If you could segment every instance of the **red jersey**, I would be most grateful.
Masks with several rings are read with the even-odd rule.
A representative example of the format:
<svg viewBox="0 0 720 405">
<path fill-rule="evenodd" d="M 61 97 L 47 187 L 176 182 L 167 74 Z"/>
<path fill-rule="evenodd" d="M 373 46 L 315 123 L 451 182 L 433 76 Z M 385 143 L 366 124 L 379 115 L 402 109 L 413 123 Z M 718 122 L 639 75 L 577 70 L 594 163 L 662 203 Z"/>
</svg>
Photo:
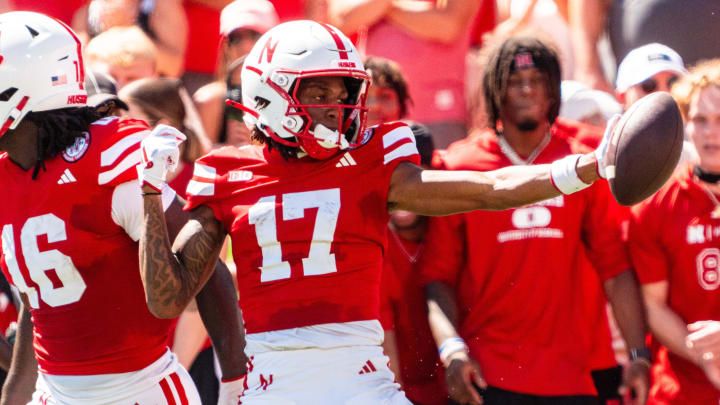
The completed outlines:
<svg viewBox="0 0 720 405">
<path fill-rule="evenodd" d="M 188 187 L 188 210 L 204 204 L 209 207 L 231 236 L 233 257 L 236 265 L 240 301 L 248 334 L 323 324 L 379 319 L 380 281 L 388 216 L 387 197 L 391 174 L 400 162 L 420 162 L 412 133 L 405 124 L 395 123 L 368 129 L 363 136 L 362 146 L 342 153 L 331 159 L 321 161 L 305 158 L 284 160 L 277 151 L 255 146 L 221 148 L 198 160 L 195 165 L 195 175 Z"/>
<path fill-rule="evenodd" d="M 583 272 L 589 271 L 589 257 L 604 280 L 629 269 L 629 264 L 620 233 L 620 209 L 613 203 L 606 184 L 599 183 L 580 193 L 559 196 L 520 208 L 496 212 L 480 211 L 442 218 L 433 218 L 428 231 L 422 269 L 424 280 L 443 282 L 455 288 L 460 319 L 459 332 L 469 346 L 471 355 L 478 361 L 488 384 L 506 390 L 537 395 L 586 395 L 596 393 L 590 376 L 589 335 L 584 307 Z M 511 165 L 510 161 L 501 151 L 496 134 L 485 130 L 452 145 L 442 159 L 448 169 L 492 170 Z M 548 163 L 575 152 L 574 127 L 562 124 L 552 126 L 550 141 L 535 159 L 535 163 Z"/>
<path fill-rule="evenodd" d="M 166 350 L 168 321 L 155 318 L 147 308 L 139 271 L 138 244 L 128 234 L 117 214 L 121 210 L 116 192 L 119 184 L 137 178 L 135 166 L 140 162 L 139 142 L 148 132 L 144 123 L 132 120 L 121 122 L 114 118 L 106 118 L 91 125 L 90 131 L 61 155 L 45 161 L 46 170 L 40 170 L 36 180 L 31 179 L 33 170 L 24 171 L 9 159 L 7 154 L 0 156 L 0 186 L 7 196 L 0 214 L 3 258 L 0 264 L 8 280 L 28 297 L 34 328 L 34 347 L 40 370 L 48 374 L 65 375 L 91 375 L 137 371 L 157 360 Z M 136 200 L 141 209 L 141 197 Z"/>
<path fill-rule="evenodd" d="M 421 405 L 447 404 L 447 394 L 445 389 L 443 368 L 438 357 L 437 347 L 429 327 L 427 305 L 423 286 L 419 279 L 419 267 L 416 261 L 424 245 L 419 243 L 402 239 L 389 229 L 388 246 L 385 256 L 385 273 L 382 287 L 393 290 L 387 297 L 397 342 L 397 346 L 402 384 L 407 396 L 413 403 Z"/>
<path fill-rule="evenodd" d="M 668 281 L 668 306 L 687 324 L 702 320 L 720 320 L 720 218 L 713 218 L 714 204 L 701 186 L 693 177 L 690 169 L 681 172 L 653 197 L 634 207 L 629 230 L 630 251 L 633 263 L 641 283 L 646 284 L 662 281 Z M 676 378 L 680 389 L 676 393 L 664 391 L 657 385 L 652 391 L 658 399 L 675 404 L 700 403 L 717 403 L 720 398 L 720 391 L 713 388 L 701 369 L 669 351 L 666 356 L 658 356 L 658 367 L 661 371 L 657 381 Z"/>
</svg>

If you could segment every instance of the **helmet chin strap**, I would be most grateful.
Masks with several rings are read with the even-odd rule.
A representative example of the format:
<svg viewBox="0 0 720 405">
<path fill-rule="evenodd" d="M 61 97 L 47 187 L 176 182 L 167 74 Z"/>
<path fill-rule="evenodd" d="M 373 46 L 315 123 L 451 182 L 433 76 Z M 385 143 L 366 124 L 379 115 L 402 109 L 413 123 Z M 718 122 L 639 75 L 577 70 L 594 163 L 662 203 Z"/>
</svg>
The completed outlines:
<svg viewBox="0 0 720 405">
<path fill-rule="evenodd" d="M 331 149 L 337 147 L 341 150 L 347 149 L 349 147 L 349 143 L 342 134 L 341 134 L 336 130 L 332 130 L 323 125 L 318 123 L 313 130 L 313 134 L 319 144 L 327 149 Z M 339 139 L 339 145 L 337 140 Z"/>
</svg>

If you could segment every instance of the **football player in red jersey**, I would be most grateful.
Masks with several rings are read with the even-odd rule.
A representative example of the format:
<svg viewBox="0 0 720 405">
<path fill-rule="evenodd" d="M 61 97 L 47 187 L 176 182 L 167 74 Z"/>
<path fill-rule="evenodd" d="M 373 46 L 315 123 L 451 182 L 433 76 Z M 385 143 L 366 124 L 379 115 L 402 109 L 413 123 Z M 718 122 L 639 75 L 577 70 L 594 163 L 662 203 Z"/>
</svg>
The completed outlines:
<svg viewBox="0 0 720 405">
<path fill-rule="evenodd" d="M 68 26 L 39 13 L 13 12 L 0 15 L 0 123 L 0 185 L 6 194 L 0 214 L 2 238 L 1 269 L 22 294 L 24 304 L 11 372 L 2 396 L 2 404 L 32 403 L 37 404 L 200 404 L 193 382 L 166 346 L 169 322 L 168 317 L 177 316 L 203 285 L 205 279 L 193 284 L 194 289 L 173 297 L 151 313 L 147 306 L 138 261 L 138 241 L 141 231 L 143 208 L 135 166 L 140 160 L 140 141 L 150 133 L 145 122 L 131 120 L 121 121 L 115 117 L 102 118 L 93 108 L 87 107 L 81 44 Z M 244 373 L 243 343 L 231 280 L 226 272 L 215 272 L 197 298 L 222 357 L 223 373 L 232 378 Z M 162 191 L 161 210 L 167 209 L 168 225 L 174 235 L 187 218 L 170 188 Z"/>
<path fill-rule="evenodd" d="M 673 87 L 672 92 L 684 116 L 685 132 L 696 148 L 700 160 L 694 166 L 678 170 L 675 177 L 651 198 L 634 207 L 629 229 L 630 254 L 641 283 L 648 314 L 649 325 L 654 339 L 661 345 L 653 371 L 651 398 L 656 404 L 718 404 L 720 397 L 720 205 L 720 97 L 720 59 L 714 59 L 697 65 Z"/>
<path fill-rule="evenodd" d="M 598 399 L 591 375 L 591 348 L 589 334 L 609 333 L 606 317 L 590 329 L 588 305 L 599 300 L 588 275 L 592 263 L 601 279 L 628 346 L 634 349 L 644 349 L 645 323 L 639 289 L 631 270 L 620 230 L 627 212 L 613 201 L 606 184 L 597 183 L 582 193 L 554 198 L 503 212 L 473 212 L 431 220 L 422 267 L 430 309 L 430 323 L 445 367 L 449 394 L 460 403 L 510 404 L 597 404 Z M 442 157 L 443 167 L 452 170 L 493 170 L 546 163 L 583 150 L 581 126 L 566 121 L 556 120 L 560 106 L 560 65 L 558 56 L 546 43 L 532 36 L 520 35 L 496 43 L 488 53 L 488 64 L 483 79 L 488 125 L 449 147 Z M 645 403 L 648 383 L 648 361 L 640 358 L 632 362 L 628 370 L 626 384 L 637 392 L 637 403 Z M 615 391 L 613 404 L 622 399 Z M 611 349 L 608 338 L 605 349 Z"/>
<path fill-rule="evenodd" d="M 389 211 L 406 210 L 426 215 L 443 215 L 479 209 L 503 209 L 573 193 L 589 186 L 605 173 L 606 141 L 593 153 L 572 155 L 548 165 L 513 167 L 490 172 L 446 172 L 421 169 L 411 130 L 401 122 L 365 128 L 365 99 L 369 79 L 356 49 L 347 37 L 331 26 L 310 21 L 293 21 L 276 26 L 262 36 L 247 57 L 242 71 L 243 111 L 256 141 L 264 145 L 221 148 L 198 160 L 188 191 L 191 219 L 171 245 L 166 231 L 161 197 L 151 193 L 162 186 L 162 171 L 167 165 L 167 157 L 177 152 L 172 131 L 143 140 L 144 163 L 138 167 L 144 183 L 145 221 L 141 241 L 142 271 L 149 283 L 148 300 L 151 307 L 171 298 L 177 291 L 197 288 L 192 284 L 205 278 L 210 266 L 209 259 L 218 253 L 226 234 L 231 237 L 250 360 L 247 377 L 236 384 L 243 386 L 242 403 L 300 403 L 327 404 L 408 403 L 394 382 L 381 347 L 383 332 L 379 322 L 380 279 Z"/>
</svg>

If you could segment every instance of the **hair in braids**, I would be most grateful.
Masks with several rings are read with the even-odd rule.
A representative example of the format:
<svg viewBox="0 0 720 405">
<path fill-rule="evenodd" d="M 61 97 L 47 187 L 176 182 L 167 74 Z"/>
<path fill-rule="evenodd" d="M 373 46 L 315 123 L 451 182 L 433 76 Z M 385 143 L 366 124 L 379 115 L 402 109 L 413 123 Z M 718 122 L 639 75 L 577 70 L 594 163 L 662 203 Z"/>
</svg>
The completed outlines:
<svg viewBox="0 0 720 405">
<path fill-rule="evenodd" d="M 559 113 L 561 100 L 560 95 L 561 72 L 558 54 L 553 47 L 538 37 L 525 34 L 511 37 L 497 44 L 489 51 L 487 63 L 483 78 L 483 89 L 488 127 L 497 132 L 497 123 L 499 119 L 504 97 L 506 96 L 510 75 L 515 71 L 515 56 L 524 52 L 532 56 L 532 65 L 547 76 L 548 93 L 551 103 L 547 115 L 547 119 L 550 124 L 554 123 Z"/>
<path fill-rule="evenodd" d="M 282 144 L 278 142 L 266 135 L 260 130 L 256 127 L 251 130 L 251 141 L 256 144 L 264 145 L 268 145 L 268 150 L 277 149 L 278 151 L 285 160 L 298 157 L 299 148 L 287 146 Z"/>
<path fill-rule="evenodd" d="M 52 158 L 63 152 L 68 147 L 73 145 L 78 137 L 83 136 L 89 129 L 90 124 L 103 117 L 94 107 L 83 107 L 79 108 L 70 108 L 28 113 L 24 119 L 32 121 L 38 128 L 37 158 L 32 177 L 35 180 L 41 168 L 45 170 L 45 160 Z"/>
</svg>

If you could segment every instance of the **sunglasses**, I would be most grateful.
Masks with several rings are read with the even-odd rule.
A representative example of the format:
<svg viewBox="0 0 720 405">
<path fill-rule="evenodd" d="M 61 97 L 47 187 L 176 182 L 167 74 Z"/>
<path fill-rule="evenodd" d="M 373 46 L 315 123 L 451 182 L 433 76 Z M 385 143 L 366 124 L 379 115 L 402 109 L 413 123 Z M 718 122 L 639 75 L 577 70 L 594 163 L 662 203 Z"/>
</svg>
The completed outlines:
<svg viewBox="0 0 720 405">
<path fill-rule="evenodd" d="M 654 92 L 658 90 L 660 84 L 656 78 L 650 78 L 645 80 L 639 84 L 640 88 L 647 94 Z M 673 85 L 680 78 L 677 76 L 672 76 L 667 79 L 666 84 L 666 89 L 670 89 Z"/>
</svg>

